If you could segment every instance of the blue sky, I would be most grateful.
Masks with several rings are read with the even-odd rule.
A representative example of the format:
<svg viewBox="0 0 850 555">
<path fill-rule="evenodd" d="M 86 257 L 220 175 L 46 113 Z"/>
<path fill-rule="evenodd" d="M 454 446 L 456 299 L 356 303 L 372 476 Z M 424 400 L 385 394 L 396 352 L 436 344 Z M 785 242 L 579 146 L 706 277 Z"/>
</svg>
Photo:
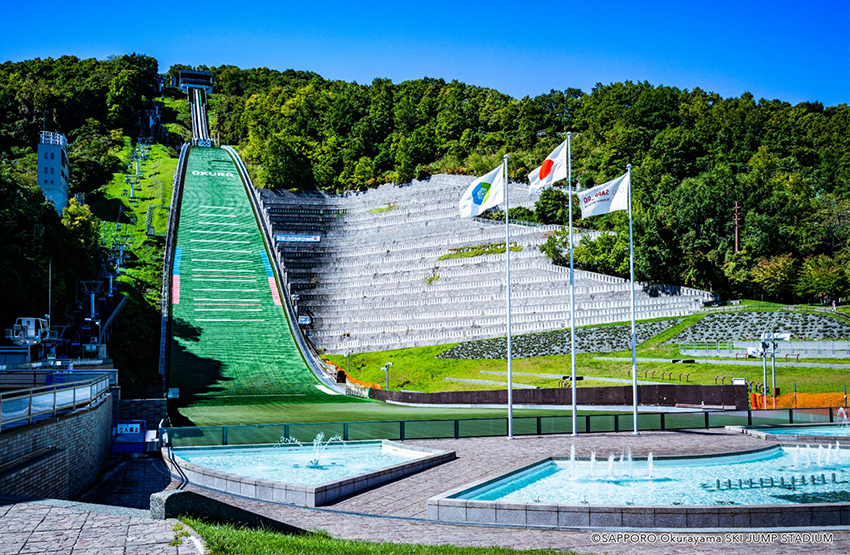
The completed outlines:
<svg viewBox="0 0 850 555">
<path fill-rule="evenodd" d="M 608 83 L 630 79 L 691 89 L 698 87 L 729 97 L 749 91 L 757 98 L 777 98 L 791 102 L 820 101 L 827 105 L 850 102 L 850 1 L 718 0 L 699 4 L 691 1 L 586 1 L 444 2 L 439 0 L 412 2 L 222 2 L 215 0 L 192 2 L 152 2 L 147 9 L 132 10 L 144 2 L 40 2 L 37 9 L 27 2 L 3 3 L 4 27 L 0 37 L 0 61 L 73 54 L 82 57 L 100 57 L 134 51 L 157 57 L 163 70 L 175 63 L 312 70 L 328 78 L 366 83 L 379 76 L 398 81 L 428 76 L 492 87 L 517 97 L 572 87 L 589 91 L 597 82 Z"/>
</svg>

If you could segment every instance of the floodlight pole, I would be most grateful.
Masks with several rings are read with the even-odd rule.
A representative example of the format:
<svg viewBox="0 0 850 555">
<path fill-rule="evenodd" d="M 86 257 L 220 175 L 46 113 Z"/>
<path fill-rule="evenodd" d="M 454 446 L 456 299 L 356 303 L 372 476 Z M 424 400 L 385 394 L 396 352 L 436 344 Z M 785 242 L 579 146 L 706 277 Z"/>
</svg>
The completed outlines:
<svg viewBox="0 0 850 555">
<path fill-rule="evenodd" d="M 389 367 L 393 365 L 393 363 L 392 362 L 388 362 L 384 365 L 385 377 L 385 381 L 386 385 L 385 387 L 386 391 L 389 391 L 390 387 L 389 386 Z"/>
<path fill-rule="evenodd" d="M 775 397 L 776 393 L 775 365 L 776 345 L 777 347 L 775 332 L 771 331 L 771 339 L 772 349 L 771 353 L 772 367 L 772 387 L 771 396 L 773 405 L 773 409 L 776 409 L 776 401 Z"/>
<path fill-rule="evenodd" d="M 766 387 L 767 379 L 766 369 L 767 353 L 767 343 L 766 345 L 767 332 L 765 331 L 762 335 L 761 347 L 763 359 L 763 409 L 767 409 Z"/>
</svg>

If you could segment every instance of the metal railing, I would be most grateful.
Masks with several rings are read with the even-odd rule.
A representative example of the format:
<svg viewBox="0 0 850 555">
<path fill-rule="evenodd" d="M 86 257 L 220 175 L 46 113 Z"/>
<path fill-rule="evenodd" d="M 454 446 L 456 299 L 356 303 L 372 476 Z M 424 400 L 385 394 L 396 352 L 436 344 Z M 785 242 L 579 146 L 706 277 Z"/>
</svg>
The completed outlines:
<svg viewBox="0 0 850 555">
<path fill-rule="evenodd" d="M 159 373 L 164 385 L 166 381 L 166 376 L 168 369 L 168 341 L 171 300 L 171 274 L 173 267 L 174 248 L 176 244 L 176 234 L 185 168 L 190 145 L 186 142 L 181 149 L 174 177 L 166 235 L 166 241 L 162 274 L 162 284 L 160 314 L 160 338 Z"/>
<path fill-rule="evenodd" d="M 30 424 L 35 420 L 48 416 L 53 417 L 64 411 L 69 411 L 94 403 L 109 393 L 109 375 L 104 375 L 93 379 L 18 390 L 0 393 L 0 432 L 16 425 Z"/>
<path fill-rule="evenodd" d="M 118 369 L 104 369 L 90 368 L 76 369 L 67 367 L 54 369 L 6 369 L 0 370 L 0 388 L 8 388 L 12 387 L 23 388 L 55 384 L 95 379 L 105 375 L 109 378 L 110 385 L 114 386 L 118 385 Z"/>
<path fill-rule="evenodd" d="M 372 421 L 187 427 L 163 427 L 161 437 L 165 446 L 186 447 L 215 445 L 274 444 L 285 438 L 293 438 L 303 442 L 311 442 L 320 431 L 327 437 L 338 435 L 347 441 L 387 439 L 391 440 L 448 439 L 507 436 L 507 418 L 475 418 L 469 419 Z M 727 426 L 782 425 L 799 423 L 835 422 L 837 411 L 832 408 L 810 409 L 706 411 L 663 413 L 641 413 L 638 417 L 638 426 L 640 431 L 673 431 L 677 430 L 719 428 Z M 569 414 L 552 416 L 514 417 L 513 430 L 516 435 L 572 434 L 572 420 Z M 633 415 L 629 413 L 578 415 L 576 433 L 633 432 Z"/>
</svg>

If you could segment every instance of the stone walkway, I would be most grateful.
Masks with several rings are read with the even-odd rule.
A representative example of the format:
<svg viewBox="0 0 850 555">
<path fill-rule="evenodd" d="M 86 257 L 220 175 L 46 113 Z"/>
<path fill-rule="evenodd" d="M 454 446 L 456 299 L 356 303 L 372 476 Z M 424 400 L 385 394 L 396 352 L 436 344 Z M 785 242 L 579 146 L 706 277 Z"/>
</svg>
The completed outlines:
<svg viewBox="0 0 850 555">
<path fill-rule="evenodd" d="M 552 530 L 514 527 L 456 525 L 425 520 L 426 500 L 432 496 L 486 475 L 499 474 L 549 456 L 569 454 L 570 445 L 575 444 L 578 456 L 587 457 L 592 449 L 603 458 L 609 453 L 630 449 L 637 456 L 653 455 L 703 454 L 760 448 L 774 443 L 720 430 L 694 430 L 683 432 L 647 432 L 637 436 L 626 433 L 571 436 L 522 437 L 512 441 L 505 438 L 411 441 L 411 444 L 456 451 L 458 459 L 409 477 L 348 498 L 319 509 L 313 509 L 255 501 L 189 486 L 185 488 L 305 530 L 323 530 L 337 538 L 388 542 L 508 547 L 518 549 L 546 549 L 584 553 L 617 553 L 637 555 L 690 553 L 750 555 L 754 549 L 767 553 L 818 553 L 850 551 L 850 529 L 834 530 L 831 543 L 812 542 L 788 543 L 804 537 L 765 537 L 757 547 L 747 532 L 740 536 L 727 537 L 725 532 L 714 534 L 677 534 L 667 542 L 662 542 L 661 532 L 638 543 L 626 538 L 624 543 L 602 543 L 597 530 Z M 721 542 L 690 545 L 698 539 Z M 175 481 L 169 488 L 180 487 Z"/>
<path fill-rule="evenodd" d="M 180 545 L 176 544 L 175 520 L 158 521 L 150 519 L 145 512 L 122 509 L 112 510 L 108 507 L 56 500 L 41 500 L 0 505 L 0 555 L 36 554 L 49 555 L 196 555 L 200 552 L 195 542 L 189 537 L 180 537 Z"/>
<path fill-rule="evenodd" d="M 112 506 L 148 510 L 150 506 L 150 494 L 165 490 L 172 480 L 154 465 L 158 458 L 124 458 L 103 471 L 98 483 L 78 499 L 88 503 L 94 503 Z"/>
</svg>

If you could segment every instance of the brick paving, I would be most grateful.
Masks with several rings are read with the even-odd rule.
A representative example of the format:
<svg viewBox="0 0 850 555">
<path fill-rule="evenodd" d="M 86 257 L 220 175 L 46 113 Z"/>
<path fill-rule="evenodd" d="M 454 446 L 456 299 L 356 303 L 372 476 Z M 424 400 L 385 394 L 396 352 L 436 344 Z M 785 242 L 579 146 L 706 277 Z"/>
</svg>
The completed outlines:
<svg viewBox="0 0 850 555">
<path fill-rule="evenodd" d="M 636 436 L 626 433 L 567 436 L 522 437 L 511 441 L 504 438 L 410 441 L 410 444 L 457 451 L 458 459 L 407 478 L 353 496 L 322 508 L 314 509 L 255 501 L 189 486 L 189 489 L 305 530 L 324 530 L 336 538 L 409 543 L 508 547 L 518 549 L 546 549 L 584 553 L 612 553 L 633 555 L 678 554 L 685 550 L 690 553 L 750 555 L 754 549 L 767 553 L 803 553 L 850 552 L 850 529 L 834 530 L 831 543 L 780 543 L 783 538 L 756 546 L 748 542 L 749 532 L 742 534 L 740 542 L 732 542 L 692 545 L 674 542 L 600 544 L 594 541 L 595 530 L 555 530 L 502 526 L 455 525 L 425 520 L 426 500 L 434 495 L 490 474 L 499 474 L 549 456 L 569 454 L 570 444 L 575 444 L 578 457 L 587 457 L 592 449 L 601 457 L 630 448 L 636 456 L 657 455 L 707 454 L 765 447 L 774 443 L 720 430 L 694 430 L 682 432 L 649 432 Z M 703 538 L 726 540 L 725 532 L 703 536 Z M 676 534 L 678 538 L 694 541 L 696 534 Z"/>
<path fill-rule="evenodd" d="M 144 516 L 144 512 L 123 510 L 111 511 L 106 507 L 54 500 L 10 503 L 0 506 L 0 555 L 38 554 L 52 555 L 196 555 L 199 551 L 191 539 L 183 537 L 180 545 L 169 545 L 175 538 L 175 532 L 172 528 L 176 520 L 157 521 Z"/>
<path fill-rule="evenodd" d="M 80 497 L 81 501 L 113 506 L 148 510 L 150 505 L 150 494 L 165 490 L 170 482 L 170 478 L 162 473 L 154 464 L 158 459 L 145 457 L 139 458 L 125 458 L 110 462 L 114 463 L 103 471 L 100 481 L 92 488 Z"/>
</svg>

